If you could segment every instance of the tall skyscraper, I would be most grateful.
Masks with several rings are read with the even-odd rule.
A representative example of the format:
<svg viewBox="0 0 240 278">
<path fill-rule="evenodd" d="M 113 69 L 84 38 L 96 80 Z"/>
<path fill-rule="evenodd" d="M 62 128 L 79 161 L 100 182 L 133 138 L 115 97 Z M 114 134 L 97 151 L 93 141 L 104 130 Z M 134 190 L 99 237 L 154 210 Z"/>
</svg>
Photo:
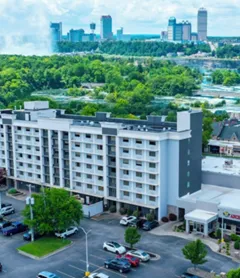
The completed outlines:
<svg viewBox="0 0 240 278">
<path fill-rule="evenodd" d="M 168 39 L 169 41 L 173 41 L 175 40 L 176 24 L 176 19 L 175 17 L 171 17 L 169 20 L 168 25 L 168 31 L 167 29 L 168 35 Z"/>
<path fill-rule="evenodd" d="M 204 8 L 200 8 L 198 11 L 198 40 L 201 41 L 206 41 L 207 39 L 207 26 L 208 14 L 206 9 Z"/>
<path fill-rule="evenodd" d="M 51 21 L 50 25 L 51 37 L 52 42 L 58 42 L 62 40 L 62 22 L 56 23 L 52 23 Z"/>
<path fill-rule="evenodd" d="M 83 29 L 75 30 L 71 29 L 68 34 L 68 40 L 71 42 L 81 42 L 82 40 L 82 38 L 84 34 L 85 33 Z"/>
<path fill-rule="evenodd" d="M 191 39 L 192 26 L 190 22 L 186 21 L 183 21 L 182 24 L 182 40 L 185 41 L 190 41 Z"/>
<path fill-rule="evenodd" d="M 112 28 L 112 17 L 109 15 L 105 16 L 102 16 L 101 18 L 100 25 L 101 31 L 100 29 L 101 38 L 102 40 L 111 39 L 112 39 L 113 35 Z"/>
</svg>

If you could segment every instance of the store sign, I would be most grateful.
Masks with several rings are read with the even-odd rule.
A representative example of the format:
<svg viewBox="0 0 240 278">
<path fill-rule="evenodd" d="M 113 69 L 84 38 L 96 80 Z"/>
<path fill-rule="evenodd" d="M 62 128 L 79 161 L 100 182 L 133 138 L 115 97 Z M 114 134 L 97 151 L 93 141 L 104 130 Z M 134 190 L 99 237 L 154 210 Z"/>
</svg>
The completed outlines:
<svg viewBox="0 0 240 278">
<path fill-rule="evenodd" d="M 224 211 L 223 213 L 223 217 L 226 217 L 224 218 L 235 220 L 240 221 L 240 215 L 236 214 L 232 214 L 227 211 Z"/>
</svg>

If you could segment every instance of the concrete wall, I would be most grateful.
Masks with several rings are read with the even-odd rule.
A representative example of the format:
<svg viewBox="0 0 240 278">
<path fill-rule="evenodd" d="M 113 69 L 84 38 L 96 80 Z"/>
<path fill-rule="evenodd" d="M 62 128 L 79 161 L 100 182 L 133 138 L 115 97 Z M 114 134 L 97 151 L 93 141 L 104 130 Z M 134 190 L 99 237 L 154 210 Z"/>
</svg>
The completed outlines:
<svg viewBox="0 0 240 278">
<path fill-rule="evenodd" d="M 83 212 L 85 217 L 90 217 L 94 216 L 103 212 L 103 201 L 101 201 L 94 204 L 88 205 L 86 205 L 84 203 L 83 208 Z"/>
<path fill-rule="evenodd" d="M 229 188 L 233 188 L 240 189 L 240 176 L 234 175 L 225 174 L 212 172 L 206 171 L 202 171 L 202 177 L 201 179 L 203 184 L 207 184 L 225 187 Z"/>
<path fill-rule="evenodd" d="M 160 142 L 160 166 L 159 164 L 160 170 L 160 186 L 159 199 L 160 203 L 158 219 L 162 219 L 160 218 L 167 215 L 167 213 L 168 188 L 167 173 L 167 164 L 166 164 L 168 152 L 168 141 L 165 140 Z"/>
</svg>

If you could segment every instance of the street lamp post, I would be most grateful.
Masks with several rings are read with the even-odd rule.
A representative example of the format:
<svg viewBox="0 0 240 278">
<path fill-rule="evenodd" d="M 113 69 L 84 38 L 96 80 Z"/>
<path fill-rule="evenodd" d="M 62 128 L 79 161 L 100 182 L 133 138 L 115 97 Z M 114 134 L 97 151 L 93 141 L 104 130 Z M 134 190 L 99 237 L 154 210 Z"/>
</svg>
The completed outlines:
<svg viewBox="0 0 240 278">
<path fill-rule="evenodd" d="M 33 212 L 32 205 L 34 205 L 34 198 L 32 198 L 32 193 L 31 189 L 32 185 L 30 184 L 28 185 L 29 191 L 30 198 L 29 196 L 26 200 L 26 204 L 30 206 L 30 216 L 32 222 L 33 219 Z M 34 239 L 34 228 L 32 225 L 31 232 L 31 240 L 33 243 Z"/>
<path fill-rule="evenodd" d="M 88 252 L 88 235 L 91 231 L 90 229 L 87 233 L 84 228 L 80 227 L 84 233 L 86 237 L 86 271 L 85 275 L 87 278 L 90 274 L 89 269 Z"/>
</svg>

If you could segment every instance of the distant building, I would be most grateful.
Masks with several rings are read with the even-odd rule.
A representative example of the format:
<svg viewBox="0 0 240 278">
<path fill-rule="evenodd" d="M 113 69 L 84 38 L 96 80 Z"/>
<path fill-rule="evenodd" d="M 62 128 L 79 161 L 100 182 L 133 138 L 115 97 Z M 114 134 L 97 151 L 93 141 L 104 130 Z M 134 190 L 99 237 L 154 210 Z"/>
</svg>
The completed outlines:
<svg viewBox="0 0 240 278">
<path fill-rule="evenodd" d="M 198 34 L 196 33 L 191 33 L 191 41 L 198 41 Z"/>
<path fill-rule="evenodd" d="M 100 27 L 101 30 L 100 31 L 101 39 L 104 40 L 108 39 L 112 39 L 113 35 L 112 28 L 112 17 L 109 15 L 105 16 L 102 16 L 101 19 L 100 24 L 101 22 Z"/>
<path fill-rule="evenodd" d="M 68 34 L 68 40 L 71 42 L 81 42 L 82 40 L 82 38 L 85 32 L 83 29 L 75 30 L 71 29 Z"/>
<path fill-rule="evenodd" d="M 168 39 L 168 32 L 166 31 L 162 31 L 161 34 L 161 38 L 164 42 L 165 41 Z"/>
<path fill-rule="evenodd" d="M 168 36 L 168 40 L 170 41 L 174 41 L 175 39 L 176 22 L 176 18 L 175 17 L 171 17 L 169 20 L 168 25 L 168 31 L 167 29 Z"/>
<path fill-rule="evenodd" d="M 118 29 L 117 30 L 117 39 L 121 38 L 121 37 L 123 34 L 123 27 L 122 27 Z"/>
<path fill-rule="evenodd" d="M 179 23 L 175 25 L 175 39 L 173 40 L 178 41 L 182 41 L 183 39 L 183 24 L 181 23 Z"/>
<path fill-rule="evenodd" d="M 62 22 L 56 23 L 52 23 L 51 21 L 50 26 L 50 30 L 51 40 L 52 50 L 55 51 L 56 51 L 57 47 L 57 43 L 61 41 L 62 41 Z"/>
<path fill-rule="evenodd" d="M 96 41 L 96 35 L 93 33 L 89 33 L 91 34 L 84 34 L 82 37 L 82 41 L 85 42 L 91 42 Z"/>
<path fill-rule="evenodd" d="M 198 12 L 198 40 L 201 41 L 206 41 L 207 39 L 207 28 L 208 14 L 206 9 L 204 8 L 200 8 Z"/>
<path fill-rule="evenodd" d="M 93 34 L 94 34 L 94 33 L 96 29 L 96 23 L 91 23 L 90 26 L 90 28 Z"/>
<path fill-rule="evenodd" d="M 182 40 L 185 41 L 190 41 L 191 39 L 192 26 L 190 22 L 186 21 L 183 21 L 182 24 Z"/>
</svg>

